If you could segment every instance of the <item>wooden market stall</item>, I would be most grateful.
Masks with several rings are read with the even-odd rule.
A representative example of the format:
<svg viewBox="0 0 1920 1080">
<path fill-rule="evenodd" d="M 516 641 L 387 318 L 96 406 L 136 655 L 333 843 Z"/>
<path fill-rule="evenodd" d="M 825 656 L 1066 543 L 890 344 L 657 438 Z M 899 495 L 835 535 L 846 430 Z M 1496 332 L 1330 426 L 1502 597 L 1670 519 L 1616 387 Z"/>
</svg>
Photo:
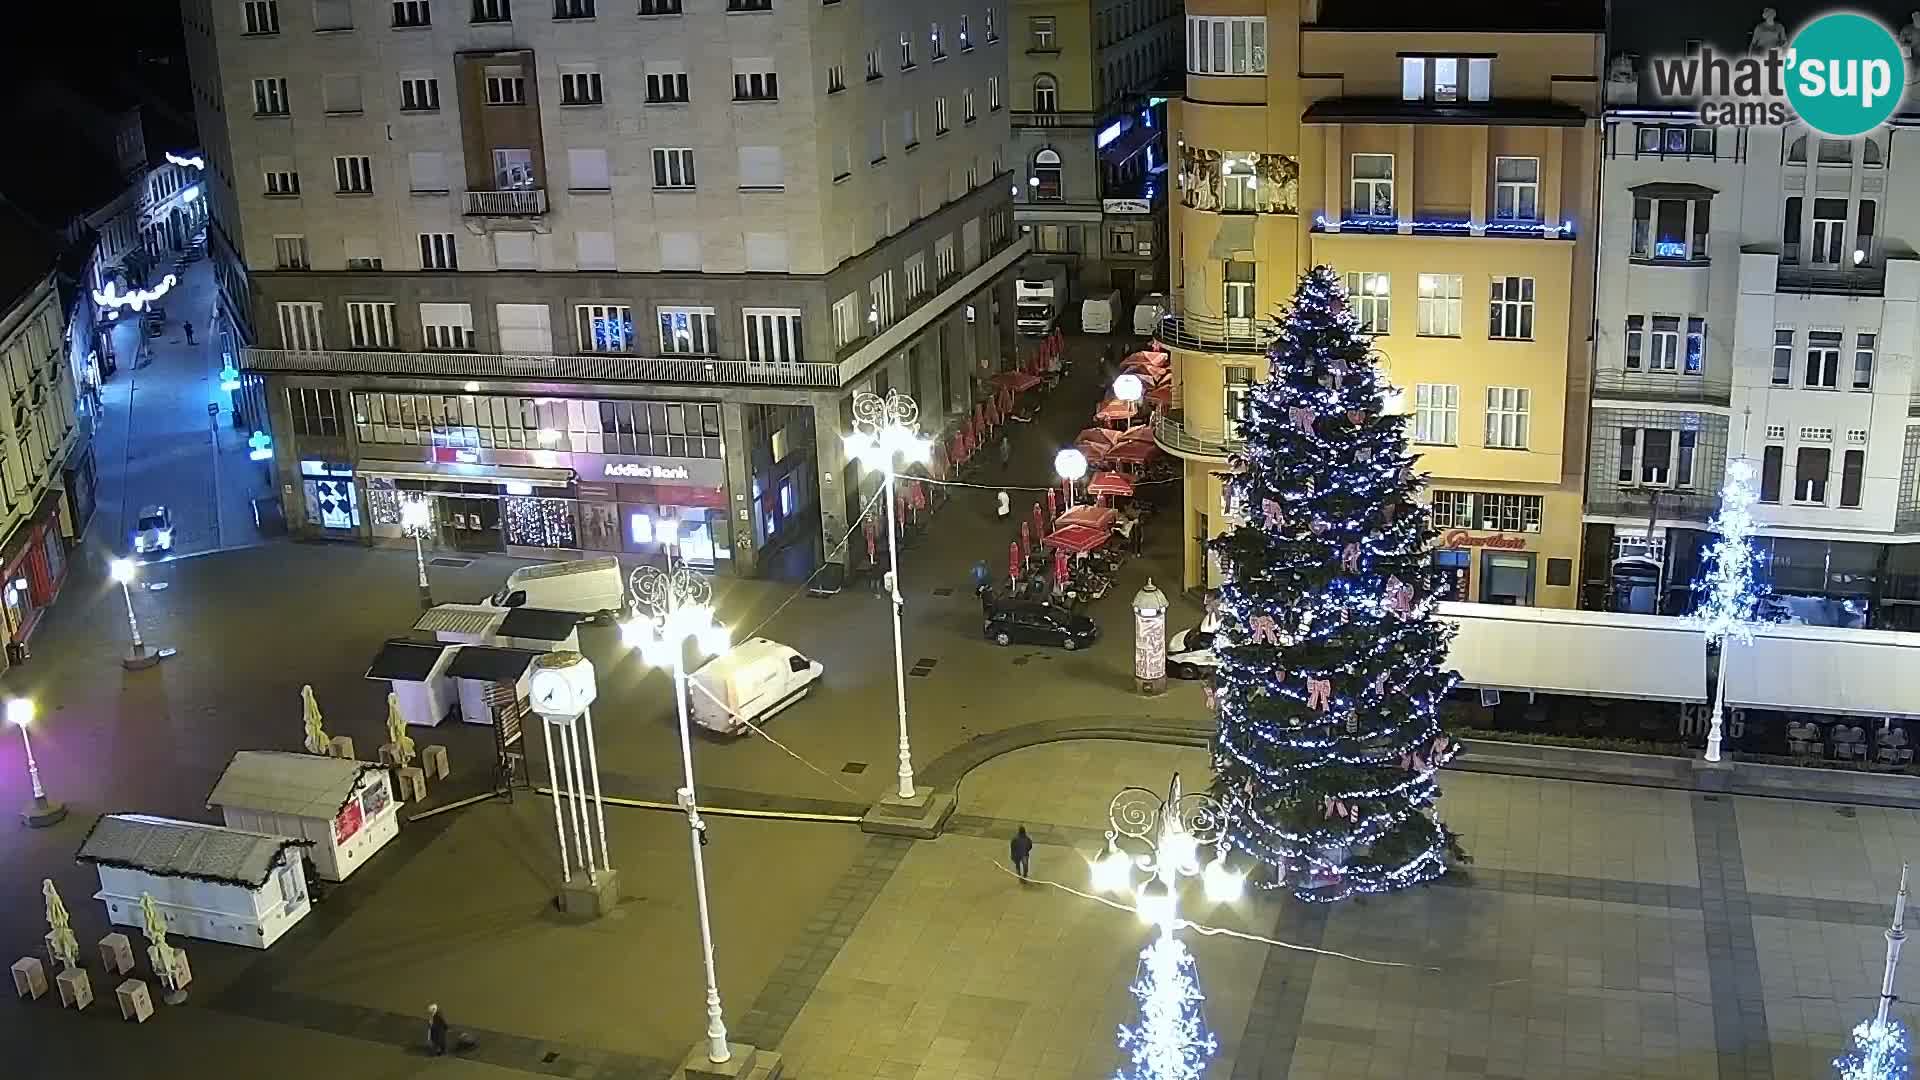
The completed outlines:
<svg viewBox="0 0 1920 1080">
<path fill-rule="evenodd" d="M 141 894 L 152 895 L 170 933 L 265 950 L 310 912 L 311 906 L 299 850 L 307 841 L 202 823 L 140 814 L 109 814 L 96 820 L 76 854 L 76 860 L 96 866 L 101 889 L 93 895 L 105 904 L 112 924 L 144 929 Z"/>
<path fill-rule="evenodd" d="M 236 752 L 206 800 L 208 809 L 219 808 L 228 827 L 261 833 L 302 838 L 313 845 L 310 854 L 319 878 L 340 882 L 399 834 L 399 817 L 387 769 L 373 763 L 302 753 L 257 750 Z"/>
</svg>

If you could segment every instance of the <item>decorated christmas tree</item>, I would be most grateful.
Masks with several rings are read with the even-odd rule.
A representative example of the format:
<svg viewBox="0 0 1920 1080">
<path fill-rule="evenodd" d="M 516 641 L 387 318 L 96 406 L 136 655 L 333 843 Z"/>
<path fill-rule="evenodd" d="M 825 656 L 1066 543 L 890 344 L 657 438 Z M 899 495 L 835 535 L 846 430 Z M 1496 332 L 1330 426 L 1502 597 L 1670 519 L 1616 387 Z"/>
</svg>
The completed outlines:
<svg viewBox="0 0 1920 1080">
<path fill-rule="evenodd" d="M 1442 581 L 1430 567 L 1427 549 L 1434 536 L 1400 415 L 1382 414 L 1383 401 L 1392 393 L 1334 273 L 1323 265 L 1304 275 L 1271 350 L 1269 379 L 1252 391 L 1239 425 L 1246 444 L 1224 486 L 1234 527 L 1211 543 L 1222 566 L 1220 658 L 1208 698 L 1219 716 L 1214 758 L 1216 794 L 1229 806 L 1228 842 L 1277 871 L 1274 882 L 1308 901 L 1331 901 L 1423 883 L 1444 874 L 1449 856 L 1465 861 L 1454 834 L 1433 815 L 1437 772 L 1458 750 L 1438 726 L 1438 708 L 1457 677 L 1443 668 L 1450 628 L 1433 616 Z"/>
</svg>

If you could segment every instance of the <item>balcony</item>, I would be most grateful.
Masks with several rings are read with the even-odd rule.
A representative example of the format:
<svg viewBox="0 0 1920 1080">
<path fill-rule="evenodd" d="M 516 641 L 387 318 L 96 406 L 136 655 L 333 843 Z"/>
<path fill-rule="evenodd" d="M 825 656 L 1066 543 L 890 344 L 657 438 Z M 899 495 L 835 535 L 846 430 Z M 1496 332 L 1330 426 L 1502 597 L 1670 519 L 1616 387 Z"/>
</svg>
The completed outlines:
<svg viewBox="0 0 1920 1080">
<path fill-rule="evenodd" d="M 1170 411 L 1156 414 L 1152 421 L 1152 430 L 1156 443 L 1168 452 L 1182 458 L 1200 458 L 1224 461 L 1243 446 L 1243 440 L 1230 436 L 1223 430 L 1201 430 L 1187 428 L 1182 411 Z"/>
<path fill-rule="evenodd" d="M 1220 353 L 1265 354 L 1277 331 L 1269 319 L 1230 319 L 1217 316 L 1189 314 L 1177 308 L 1163 317 L 1158 337 L 1163 341 L 1183 349 Z"/>
<path fill-rule="evenodd" d="M 1780 245 L 1776 282 L 1777 292 L 1859 296 L 1883 294 L 1886 269 L 1883 245 L 1862 237 L 1841 246 L 1845 250 L 1806 248 L 1796 238 Z M 1742 254 L 1755 253 L 1753 248 L 1746 248 Z"/>
<path fill-rule="evenodd" d="M 515 355 L 455 352 L 299 351 L 242 349 L 241 369 L 258 373 L 351 375 L 515 381 L 560 380 L 678 384 L 838 388 L 841 384 L 839 365 L 831 363 L 764 364 L 741 360 L 611 355 Z"/>
<path fill-rule="evenodd" d="M 1656 515 L 1659 520 L 1680 520 L 1704 523 L 1711 519 L 1717 507 L 1717 496 L 1698 492 L 1646 487 L 1608 487 L 1588 489 L 1585 509 L 1588 514 L 1645 518 Z M 1657 497 L 1657 511 L 1652 500 Z"/>
<path fill-rule="evenodd" d="M 543 215 L 548 212 L 547 192 L 542 188 L 521 188 L 495 191 L 470 191 L 466 193 L 465 214 L 469 216 L 490 217 L 530 217 Z"/>
<path fill-rule="evenodd" d="M 1092 128 L 1099 124 L 1100 114 L 1090 111 L 1049 111 L 1013 110 L 1010 115 L 1011 127 L 1062 128 Z"/>
<path fill-rule="evenodd" d="M 1683 402 L 1727 406 L 1730 400 L 1730 379 L 1668 372 L 1652 372 L 1600 369 L 1594 373 L 1593 398 L 1640 402 Z"/>
</svg>

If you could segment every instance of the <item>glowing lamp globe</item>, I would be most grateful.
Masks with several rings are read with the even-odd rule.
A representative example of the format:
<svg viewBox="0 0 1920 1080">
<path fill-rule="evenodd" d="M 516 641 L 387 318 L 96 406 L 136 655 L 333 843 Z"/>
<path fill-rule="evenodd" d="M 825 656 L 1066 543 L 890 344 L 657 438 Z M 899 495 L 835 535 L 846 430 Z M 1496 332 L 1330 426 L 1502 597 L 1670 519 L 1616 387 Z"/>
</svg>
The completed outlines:
<svg viewBox="0 0 1920 1080">
<path fill-rule="evenodd" d="M 1130 887 L 1132 875 L 1132 860 L 1110 841 L 1107 852 L 1101 857 L 1092 861 L 1090 867 L 1093 886 L 1096 891 L 1105 893 L 1122 894 Z"/>
<path fill-rule="evenodd" d="M 1085 455 L 1077 449 L 1069 447 L 1058 452 L 1054 460 L 1054 466 L 1058 475 L 1069 481 L 1078 481 L 1086 475 L 1088 465 Z"/>
<path fill-rule="evenodd" d="M 9 722 L 19 727 L 24 728 L 30 724 L 35 714 L 35 705 L 30 699 L 17 697 L 9 700 L 6 705 L 6 717 Z"/>
<path fill-rule="evenodd" d="M 1215 858 L 1202 872 L 1202 882 L 1206 897 L 1210 902 L 1218 904 L 1234 903 L 1240 900 L 1244 893 L 1244 875 L 1230 870 L 1226 866 L 1224 858 Z"/>
<path fill-rule="evenodd" d="M 1144 394 L 1144 385 L 1139 376 L 1132 373 L 1127 373 L 1119 376 L 1114 380 L 1113 391 L 1116 398 L 1129 403 L 1136 403 L 1141 400 Z"/>
<path fill-rule="evenodd" d="M 136 575 L 136 567 L 131 559 L 118 558 L 111 561 L 110 566 L 110 575 L 116 583 L 126 584 L 132 581 Z"/>
</svg>

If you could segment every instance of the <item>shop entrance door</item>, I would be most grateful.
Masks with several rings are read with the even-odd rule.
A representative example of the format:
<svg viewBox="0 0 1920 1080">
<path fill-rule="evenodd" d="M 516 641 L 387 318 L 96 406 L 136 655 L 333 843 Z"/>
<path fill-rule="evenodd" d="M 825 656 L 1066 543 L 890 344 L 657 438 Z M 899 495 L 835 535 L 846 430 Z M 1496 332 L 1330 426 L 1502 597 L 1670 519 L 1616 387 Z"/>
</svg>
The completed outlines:
<svg viewBox="0 0 1920 1080">
<path fill-rule="evenodd" d="M 1513 606 L 1531 606 L 1534 602 L 1534 555 L 1530 553 L 1500 552 L 1483 549 L 1480 578 L 1480 602 Z"/>
<path fill-rule="evenodd" d="M 500 504 L 497 499 L 464 497 L 443 495 L 439 497 L 443 537 L 450 547 L 463 552 L 495 552 L 504 550 L 500 521 Z"/>
</svg>

